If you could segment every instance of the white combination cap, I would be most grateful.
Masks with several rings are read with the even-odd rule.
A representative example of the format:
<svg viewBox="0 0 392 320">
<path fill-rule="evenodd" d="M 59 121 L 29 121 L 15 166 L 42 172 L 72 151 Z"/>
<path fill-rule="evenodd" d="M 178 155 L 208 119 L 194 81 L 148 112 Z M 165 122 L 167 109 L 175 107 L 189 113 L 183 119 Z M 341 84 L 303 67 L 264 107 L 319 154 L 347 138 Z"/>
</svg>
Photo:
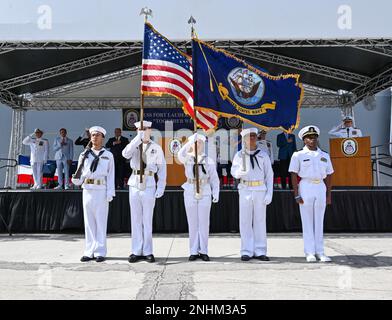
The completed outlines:
<svg viewBox="0 0 392 320">
<path fill-rule="evenodd" d="M 320 132 L 320 129 L 316 126 L 312 125 L 310 125 L 303 128 L 299 131 L 298 136 L 302 141 L 304 137 L 310 135 L 315 135 L 319 136 Z"/>
</svg>

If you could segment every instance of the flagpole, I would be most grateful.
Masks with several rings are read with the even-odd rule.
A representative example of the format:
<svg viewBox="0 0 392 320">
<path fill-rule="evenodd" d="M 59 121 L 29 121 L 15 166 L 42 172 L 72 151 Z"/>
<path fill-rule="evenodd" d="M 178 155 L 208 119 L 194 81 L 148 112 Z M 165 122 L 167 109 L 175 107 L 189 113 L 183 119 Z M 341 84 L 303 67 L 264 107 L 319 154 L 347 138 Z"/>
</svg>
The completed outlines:
<svg viewBox="0 0 392 320">
<path fill-rule="evenodd" d="M 140 163 L 139 178 L 140 184 L 144 183 L 143 182 L 144 173 L 143 152 L 143 140 L 139 146 L 140 151 L 139 162 Z M 142 89 L 141 87 L 140 111 L 140 129 L 138 130 L 144 131 L 143 121 L 144 119 L 144 94 Z M 144 24 L 146 24 L 148 20 L 148 16 L 152 16 L 152 10 L 147 7 L 145 7 L 141 9 L 140 15 L 144 15 Z M 144 51 L 144 41 L 143 43 L 143 53 Z"/>
<path fill-rule="evenodd" d="M 198 148 L 197 139 L 195 139 L 194 143 L 195 161 L 195 171 L 194 171 L 196 183 L 196 191 L 195 198 L 199 199 L 201 198 L 200 187 L 199 171 L 198 160 Z M 191 16 L 188 21 L 188 24 L 191 24 L 191 40 L 194 36 L 194 25 L 196 22 L 192 15 Z M 197 137 L 197 111 L 195 107 L 193 107 L 194 113 L 194 119 L 193 117 L 194 123 L 194 132 L 196 133 L 196 137 Z"/>
</svg>

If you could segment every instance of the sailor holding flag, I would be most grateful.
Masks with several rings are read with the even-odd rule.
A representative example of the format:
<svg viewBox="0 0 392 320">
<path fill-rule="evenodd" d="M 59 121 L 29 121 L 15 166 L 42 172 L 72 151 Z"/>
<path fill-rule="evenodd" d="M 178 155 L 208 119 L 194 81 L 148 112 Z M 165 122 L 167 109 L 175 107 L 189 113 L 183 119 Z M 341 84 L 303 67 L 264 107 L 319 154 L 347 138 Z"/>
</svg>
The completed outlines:
<svg viewBox="0 0 392 320">
<path fill-rule="evenodd" d="M 184 190 L 184 199 L 188 223 L 189 233 L 189 241 L 190 255 L 189 260 L 193 261 L 199 258 L 205 261 L 209 261 L 208 250 L 208 242 L 210 215 L 211 201 L 216 204 L 219 200 L 219 179 L 214 160 L 204 154 L 204 149 L 206 138 L 202 133 L 195 133 L 188 138 L 188 142 L 180 149 L 177 155 L 180 162 L 184 164 L 187 181 L 181 186 Z M 197 181 L 199 185 L 199 193 L 197 190 Z M 197 155 L 196 157 L 195 144 L 196 144 Z"/>
</svg>

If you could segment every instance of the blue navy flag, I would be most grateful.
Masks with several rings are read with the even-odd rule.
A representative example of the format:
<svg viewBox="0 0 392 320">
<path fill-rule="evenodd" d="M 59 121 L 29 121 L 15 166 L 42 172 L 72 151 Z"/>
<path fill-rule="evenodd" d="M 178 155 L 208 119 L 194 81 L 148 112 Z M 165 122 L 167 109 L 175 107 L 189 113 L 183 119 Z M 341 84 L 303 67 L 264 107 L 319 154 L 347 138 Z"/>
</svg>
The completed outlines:
<svg viewBox="0 0 392 320">
<path fill-rule="evenodd" d="M 262 69 L 237 58 L 225 51 L 214 47 L 198 39 L 193 39 L 192 44 L 193 77 L 194 85 L 194 106 L 199 110 L 212 111 L 224 117 L 235 117 L 259 127 L 267 129 L 281 129 L 288 132 L 298 127 L 299 121 L 299 110 L 303 95 L 303 88 L 299 80 L 299 74 L 292 74 L 273 76 L 267 73 Z"/>
</svg>

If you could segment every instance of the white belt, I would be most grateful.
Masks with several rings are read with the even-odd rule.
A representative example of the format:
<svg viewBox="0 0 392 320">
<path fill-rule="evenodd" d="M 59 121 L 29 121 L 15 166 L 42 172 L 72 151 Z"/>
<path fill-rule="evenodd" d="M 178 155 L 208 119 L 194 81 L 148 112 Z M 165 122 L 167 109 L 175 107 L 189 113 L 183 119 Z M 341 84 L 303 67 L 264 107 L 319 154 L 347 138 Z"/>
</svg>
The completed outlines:
<svg viewBox="0 0 392 320">
<path fill-rule="evenodd" d="M 259 180 L 253 181 L 248 181 L 241 179 L 240 178 L 240 183 L 250 187 L 254 187 L 263 185 L 264 183 L 264 182 Z"/>
<path fill-rule="evenodd" d="M 320 184 L 322 180 L 318 179 L 312 179 L 304 178 L 306 179 L 301 179 L 302 182 L 302 180 L 315 184 Z"/>
<path fill-rule="evenodd" d="M 201 185 L 209 183 L 209 179 L 208 178 L 206 179 L 199 179 L 199 184 Z M 189 183 L 194 184 L 196 183 L 196 179 L 190 178 L 188 178 L 187 181 Z"/>
<path fill-rule="evenodd" d="M 84 184 L 102 185 L 106 185 L 106 181 L 103 179 L 85 179 Z"/>
</svg>

